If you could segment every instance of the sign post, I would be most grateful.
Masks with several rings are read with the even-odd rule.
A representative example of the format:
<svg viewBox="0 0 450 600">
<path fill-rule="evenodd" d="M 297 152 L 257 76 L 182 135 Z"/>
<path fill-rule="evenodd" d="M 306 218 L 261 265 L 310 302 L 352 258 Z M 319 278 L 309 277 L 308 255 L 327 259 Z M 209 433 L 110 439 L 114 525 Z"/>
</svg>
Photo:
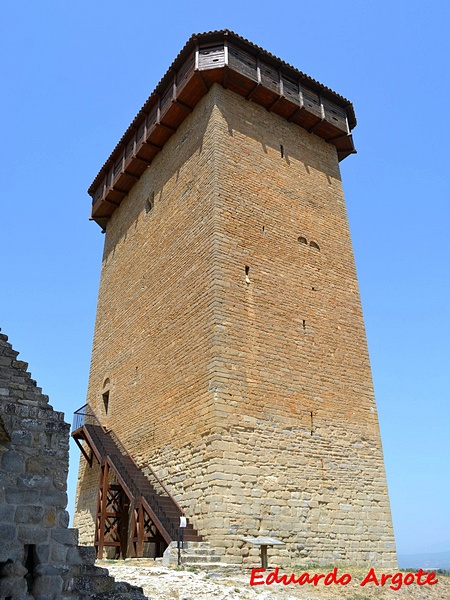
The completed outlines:
<svg viewBox="0 0 450 600">
<path fill-rule="evenodd" d="M 187 526 L 187 518 L 183 516 L 180 516 L 180 521 L 178 531 L 177 550 L 178 548 L 178 566 L 182 565 L 181 564 L 181 549 L 184 548 L 184 530 Z"/>
</svg>

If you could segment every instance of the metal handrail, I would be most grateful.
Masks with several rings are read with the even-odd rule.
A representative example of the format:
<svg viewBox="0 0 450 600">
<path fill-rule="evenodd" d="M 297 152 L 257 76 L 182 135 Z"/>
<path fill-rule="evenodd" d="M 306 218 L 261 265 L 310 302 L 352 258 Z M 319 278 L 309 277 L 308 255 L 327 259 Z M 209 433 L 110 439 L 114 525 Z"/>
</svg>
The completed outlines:
<svg viewBox="0 0 450 600">
<path fill-rule="evenodd" d="M 86 424 L 90 424 L 102 426 L 94 412 L 88 403 L 86 404 L 74 412 L 73 427 L 72 426 L 73 431 L 74 431 L 82 427 Z"/>
</svg>

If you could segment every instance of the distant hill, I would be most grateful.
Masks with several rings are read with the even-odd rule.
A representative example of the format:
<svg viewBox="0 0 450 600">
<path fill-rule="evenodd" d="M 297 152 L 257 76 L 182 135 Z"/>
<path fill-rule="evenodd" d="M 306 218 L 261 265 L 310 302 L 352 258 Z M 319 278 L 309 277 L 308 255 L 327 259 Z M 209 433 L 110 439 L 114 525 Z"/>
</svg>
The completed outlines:
<svg viewBox="0 0 450 600">
<path fill-rule="evenodd" d="M 398 554 L 398 559 L 399 567 L 403 569 L 413 568 L 414 569 L 443 569 L 450 570 L 450 551 L 443 552 L 427 552 L 412 554 Z"/>
</svg>

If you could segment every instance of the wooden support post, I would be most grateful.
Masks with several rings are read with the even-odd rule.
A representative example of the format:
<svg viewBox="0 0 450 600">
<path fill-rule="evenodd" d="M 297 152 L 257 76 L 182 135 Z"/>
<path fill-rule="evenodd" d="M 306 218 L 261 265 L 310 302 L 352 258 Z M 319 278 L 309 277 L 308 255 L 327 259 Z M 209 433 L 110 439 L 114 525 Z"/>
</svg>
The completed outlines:
<svg viewBox="0 0 450 600">
<path fill-rule="evenodd" d="M 96 548 L 97 546 L 97 558 L 103 559 L 104 540 L 106 516 L 107 502 L 109 483 L 109 465 L 105 461 L 101 467 L 101 471 L 98 494 L 97 513 Z"/>
<path fill-rule="evenodd" d="M 229 61 L 229 54 L 228 41 L 227 36 L 224 36 L 224 63 L 225 67 L 228 67 Z"/>
<path fill-rule="evenodd" d="M 159 125 L 160 123 L 161 105 L 161 96 L 158 92 L 158 97 L 157 112 L 156 125 Z"/>
<path fill-rule="evenodd" d="M 142 559 L 143 555 L 143 548 L 144 544 L 145 532 L 144 513 L 142 504 L 139 500 L 137 509 L 138 513 L 137 522 L 138 526 L 137 533 L 137 557 Z"/>
<path fill-rule="evenodd" d="M 128 548 L 128 536 L 129 514 L 130 504 L 129 500 L 125 494 L 122 488 L 122 513 L 121 517 L 120 540 L 120 554 L 123 559 L 127 558 Z"/>
<path fill-rule="evenodd" d="M 325 111 L 325 107 L 324 107 L 322 95 L 319 92 L 319 99 L 321 110 L 322 121 L 323 120 L 325 120 L 326 116 Z"/>
<path fill-rule="evenodd" d="M 131 509 L 131 521 L 130 525 L 131 525 L 129 532 L 129 545 L 132 559 L 137 557 L 136 545 L 137 525 L 137 513 L 136 506 L 132 502 Z"/>
<path fill-rule="evenodd" d="M 197 42 L 195 50 L 195 58 L 194 71 L 198 71 L 199 69 L 199 46 Z"/>
<path fill-rule="evenodd" d="M 268 545 L 261 545 L 261 567 L 267 569 L 268 567 L 267 546 Z"/>
<path fill-rule="evenodd" d="M 301 110 L 304 106 L 304 100 L 302 88 L 300 81 L 298 79 L 298 89 L 300 104 L 300 105 Z"/>
</svg>

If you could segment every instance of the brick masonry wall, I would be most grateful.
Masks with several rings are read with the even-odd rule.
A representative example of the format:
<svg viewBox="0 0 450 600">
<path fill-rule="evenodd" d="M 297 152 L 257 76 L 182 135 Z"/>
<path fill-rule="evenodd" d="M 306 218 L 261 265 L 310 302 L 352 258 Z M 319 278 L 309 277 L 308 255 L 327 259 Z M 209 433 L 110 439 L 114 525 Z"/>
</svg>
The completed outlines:
<svg viewBox="0 0 450 600">
<path fill-rule="evenodd" d="M 239 538 L 244 535 L 273 535 L 287 543 L 281 551 L 272 550 L 279 563 L 364 562 L 395 565 L 395 549 L 380 438 L 362 315 L 345 206 L 335 148 L 319 138 L 220 87 L 214 86 L 159 154 L 113 216 L 107 226 L 88 398 L 105 424 L 114 429 L 143 469 L 149 463 L 161 475 L 202 535 L 233 562 L 252 561 L 254 555 Z M 77 509 L 85 515 L 82 538 L 89 530 L 88 485 L 80 486 Z M 109 389 L 109 408 L 106 416 L 101 397 Z M 85 477 L 86 465 L 81 465 L 80 478 Z M 148 212 L 147 200 L 155 206 Z"/>
</svg>

